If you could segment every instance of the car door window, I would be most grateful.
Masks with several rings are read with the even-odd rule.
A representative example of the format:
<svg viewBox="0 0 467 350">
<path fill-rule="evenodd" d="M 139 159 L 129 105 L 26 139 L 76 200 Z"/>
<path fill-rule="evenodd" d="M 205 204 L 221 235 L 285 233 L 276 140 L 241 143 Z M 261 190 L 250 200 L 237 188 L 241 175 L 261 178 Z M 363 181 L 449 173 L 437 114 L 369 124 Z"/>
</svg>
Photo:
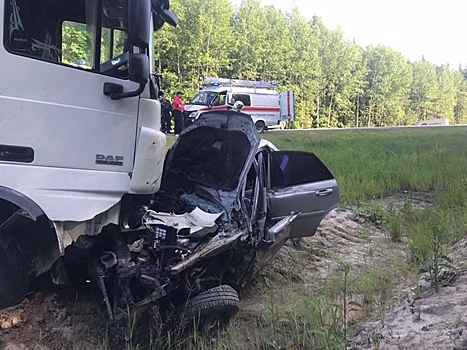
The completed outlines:
<svg viewBox="0 0 467 350">
<path fill-rule="evenodd" d="M 295 238 L 313 235 L 321 221 L 327 213 L 338 205 L 339 199 L 338 185 L 331 173 L 321 161 L 312 153 L 293 151 L 273 151 L 270 155 L 269 171 L 270 175 L 270 184 L 268 195 L 271 223 L 273 224 L 294 212 L 301 212 L 300 216 L 293 222 L 290 231 L 290 237 Z"/>
<path fill-rule="evenodd" d="M 271 188 L 279 188 L 333 179 L 333 176 L 320 160 L 312 153 L 302 152 L 281 152 L 280 151 L 271 153 Z"/>
<path fill-rule="evenodd" d="M 251 100 L 250 95 L 242 94 L 233 94 L 232 97 L 232 104 L 236 102 L 237 101 L 241 101 L 244 105 L 245 106 L 251 106 Z"/>
<path fill-rule="evenodd" d="M 213 106 L 218 106 L 227 104 L 226 103 L 226 101 L 227 91 L 222 91 L 224 92 L 220 92 L 214 99 L 212 103 Z"/>
</svg>

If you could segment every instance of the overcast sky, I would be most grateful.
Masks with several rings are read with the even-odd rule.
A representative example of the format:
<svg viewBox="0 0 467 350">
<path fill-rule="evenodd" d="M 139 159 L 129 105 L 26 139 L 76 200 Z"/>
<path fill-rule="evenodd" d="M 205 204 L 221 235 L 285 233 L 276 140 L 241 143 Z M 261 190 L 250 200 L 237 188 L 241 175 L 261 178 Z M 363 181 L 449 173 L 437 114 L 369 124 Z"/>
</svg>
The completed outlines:
<svg viewBox="0 0 467 350">
<path fill-rule="evenodd" d="M 296 5 L 305 17 L 310 18 L 315 14 L 321 17 L 328 28 L 334 29 L 340 25 L 349 40 L 355 39 L 356 43 L 362 46 L 384 44 L 400 52 L 412 61 L 423 58 L 438 65 L 449 63 L 452 68 L 458 68 L 460 63 L 464 68 L 467 64 L 467 0 L 338 0 L 262 0 L 262 4 L 272 4 L 287 11 Z M 234 5 L 240 4 L 242 0 L 231 0 Z"/>
</svg>

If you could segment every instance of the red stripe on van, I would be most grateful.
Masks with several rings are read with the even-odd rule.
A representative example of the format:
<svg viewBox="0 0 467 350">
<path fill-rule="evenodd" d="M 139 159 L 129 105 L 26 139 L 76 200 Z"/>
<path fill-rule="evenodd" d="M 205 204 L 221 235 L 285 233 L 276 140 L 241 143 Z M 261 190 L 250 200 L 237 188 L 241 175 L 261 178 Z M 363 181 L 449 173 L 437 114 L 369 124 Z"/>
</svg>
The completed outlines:
<svg viewBox="0 0 467 350">
<path fill-rule="evenodd" d="M 288 115 L 290 118 L 291 114 L 291 105 L 290 100 L 291 96 L 290 91 L 287 91 L 287 109 Z"/>
<path fill-rule="evenodd" d="M 227 105 L 222 105 L 220 106 L 214 106 L 210 108 L 204 109 L 203 110 L 203 111 L 216 110 L 227 110 Z"/>
<path fill-rule="evenodd" d="M 280 111 L 280 107 L 266 107 L 262 106 L 262 107 L 249 106 L 245 106 L 242 110 L 249 111 Z"/>
<path fill-rule="evenodd" d="M 280 112 L 280 107 L 267 107 L 263 106 L 259 107 L 255 106 L 246 106 L 241 110 L 244 111 L 249 111 L 254 112 L 258 111 L 273 112 Z M 199 112 L 206 112 L 210 111 L 227 110 L 229 106 L 231 108 L 232 106 L 225 105 L 222 105 L 218 106 L 214 106 L 210 108 L 208 107 L 203 107 L 197 110 Z M 185 108 L 188 112 L 190 109 L 190 107 L 194 107 L 194 105 L 190 105 Z"/>
</svg>

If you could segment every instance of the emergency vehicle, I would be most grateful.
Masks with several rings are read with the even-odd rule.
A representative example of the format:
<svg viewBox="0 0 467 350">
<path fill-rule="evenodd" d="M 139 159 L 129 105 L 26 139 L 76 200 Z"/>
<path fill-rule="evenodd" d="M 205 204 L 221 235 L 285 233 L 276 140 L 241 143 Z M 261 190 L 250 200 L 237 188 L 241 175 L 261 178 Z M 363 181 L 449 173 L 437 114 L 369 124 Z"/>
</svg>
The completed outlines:
<svg viewBox="0 0 467 350">
<path fill-rule="evenodd" d="M 203 86 L 203 90 L 189 103 L 185 107 L 184 119 L 186 127 L 194 122 L 205 112 L 216 110 L 226 110 L 231 108 L 236 101 L 241 101 L 244 106 L 242 112 L 251 115 L 258 132 L 273 128 L 279 128 L 284 129 L 288 122 L 294 121 L 294 95 L 293 91 L 287 91 L 280 94 L 278 91 L 278 84 L 264 81 L 259 81 L 217 78 L 202 78 Z"/>
</svg>

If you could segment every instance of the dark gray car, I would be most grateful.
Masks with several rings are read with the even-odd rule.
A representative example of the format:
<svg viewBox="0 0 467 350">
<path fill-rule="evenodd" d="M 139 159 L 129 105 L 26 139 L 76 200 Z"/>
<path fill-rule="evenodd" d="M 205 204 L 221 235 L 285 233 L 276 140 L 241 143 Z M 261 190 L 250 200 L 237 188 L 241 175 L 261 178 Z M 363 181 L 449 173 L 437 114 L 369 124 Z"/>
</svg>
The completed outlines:
<svg viewBox="0 0 467 350">
<path fill-rule="evenodd" d="M 122 330 L 128 321 L 128 310 L 157 304 L 161 321 L 180 327 L 198 317 L 200 327 L 207 329 L 230 318 L 239 309 L 238 290 L 251 280 L 289 238 L 312 236 L 327 213 L 338 205 L 339 195 L 337 182 L 322 162 L 312 153 L 297 151 L 279 151 L 273 144 L 260 139 L 250 116 L 236 111 L 207 112 L 195 123 L 183 131 L 166 158 L 161 190 L 153 196 L 148 197 L 144 205 L 131 206 L 132 197 L 125 199 L 129 210 L 122 218 L 121 227 L 106 234 L 93 247 L 94 258 L 89 265 L 101 309 L 111 327 Z"/>
</svg>

